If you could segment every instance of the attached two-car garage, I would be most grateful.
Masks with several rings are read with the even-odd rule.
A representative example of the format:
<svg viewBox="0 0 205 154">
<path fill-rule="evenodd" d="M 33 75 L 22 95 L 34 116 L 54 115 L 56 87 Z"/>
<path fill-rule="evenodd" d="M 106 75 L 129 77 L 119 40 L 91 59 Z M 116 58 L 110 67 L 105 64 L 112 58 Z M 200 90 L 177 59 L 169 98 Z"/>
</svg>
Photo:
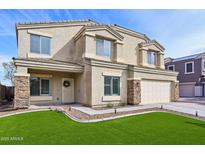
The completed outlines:
<svg viewBox="0 0 205 154">
<path fill-rule="evenodd" d="M 149 80 L 142 80 L 141 83 L 141 104 L 146 104 L 163 103 L 170 102 L 171 100 L 171 82 L 167 81 Z"/>
</svg>

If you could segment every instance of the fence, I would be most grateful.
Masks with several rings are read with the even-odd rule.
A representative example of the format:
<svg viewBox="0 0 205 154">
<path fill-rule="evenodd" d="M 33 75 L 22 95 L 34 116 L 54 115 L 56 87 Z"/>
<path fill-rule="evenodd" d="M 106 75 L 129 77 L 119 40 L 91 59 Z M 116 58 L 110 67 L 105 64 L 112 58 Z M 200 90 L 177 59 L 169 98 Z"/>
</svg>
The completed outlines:
<svg viewBox="0 0 205 154">
<path fill-rule="evenodd" d="M 10 86 L 1 85 L 0 83 L 0 101 L 3 102 L 3 101 L 8 102 L 12 101 L 14 97 L 14 87 Z"/>
</svg>

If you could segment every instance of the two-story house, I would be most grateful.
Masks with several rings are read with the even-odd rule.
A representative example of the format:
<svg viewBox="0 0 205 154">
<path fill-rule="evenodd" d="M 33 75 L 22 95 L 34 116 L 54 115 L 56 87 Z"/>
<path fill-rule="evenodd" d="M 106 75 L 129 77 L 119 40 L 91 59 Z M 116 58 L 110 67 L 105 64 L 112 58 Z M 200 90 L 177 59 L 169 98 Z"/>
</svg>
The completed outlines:
<svg viewBox="0 0 205 154">
<path fill-rule="evenodd" d="M 62 21 L 31 23 L 20 23 L 16 24 L 16 29 L 18 49 L 18 58 L 14 58 L 15 65 L 17 69 L 15 76 L 15 107 L 27 107 L 31 104 L 46 103 L 79 103 L 83 105 L 94 107 L 105 106 L 109 104 L 117 105 L 122 103 L 129 104 L 141 104 L 167 102 L 178 100 L 178 88 L 177 73 L 165 70 L 164 61 L 164 47 L 154 40 L 151 40 L 145 35 L 123 27 L 118 25 L 104 25 L 91 20 L 82 20 L 80 21 Z"/>
<path fill-rule="evenodd" d="M 205 90 L 204 86 L 205 80 L 204 76 L 205 74 L 205 53 L 198 53 L 200 54 L 196 54 L 178 58 L 172 59 L 174 58 L 165 58 L 165 65 L 167 70 L 169 70 L 179 72 L 178 76 L 179 86 L 179 93 L 180 97 L 190 97 L 201 96 L 205 96 Z"/>
</svg>

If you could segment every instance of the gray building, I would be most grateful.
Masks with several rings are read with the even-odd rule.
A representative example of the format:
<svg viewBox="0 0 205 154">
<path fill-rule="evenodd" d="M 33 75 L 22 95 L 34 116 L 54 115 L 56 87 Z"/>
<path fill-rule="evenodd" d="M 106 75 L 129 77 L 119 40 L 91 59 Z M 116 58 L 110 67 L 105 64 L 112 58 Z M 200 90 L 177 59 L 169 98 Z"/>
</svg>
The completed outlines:
<svg viewBox="0 0 205 154">
<path fill-rule="evenodd" d="M 198 53 L 200 54 L 196 54 L 188 56 L 177 58 L 174 59 L 169 57 L 170 58 L 165 58 L 165 67 L 167 70 L 179 72 L 177 79 L 179 80 L 179 93 L 180 97 L 204 97 L 205 95 L 205 53 Z"/>
</svg>

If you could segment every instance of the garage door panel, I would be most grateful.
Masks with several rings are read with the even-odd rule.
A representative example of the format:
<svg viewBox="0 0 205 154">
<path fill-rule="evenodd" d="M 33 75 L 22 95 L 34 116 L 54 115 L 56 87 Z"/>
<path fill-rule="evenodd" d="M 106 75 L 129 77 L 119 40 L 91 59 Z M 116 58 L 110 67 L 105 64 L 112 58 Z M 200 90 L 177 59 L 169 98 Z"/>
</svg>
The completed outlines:
<svg viewBox="0 0 205 154">
<path fill-rule="evenodd" d="M 194 89 L 195 85 L 193 84 L 180 84 L 179 87 L 179 93 L 180 97 L 194 97 Z"/>
<path fill-rule="evenodd" d="M 146 104 L 159 103 L 170 102 L 171 96 L 171 83 L 169 82 L 158 81 L 152 80 L 142 80 L 142 104 Z"/>
</svg>

